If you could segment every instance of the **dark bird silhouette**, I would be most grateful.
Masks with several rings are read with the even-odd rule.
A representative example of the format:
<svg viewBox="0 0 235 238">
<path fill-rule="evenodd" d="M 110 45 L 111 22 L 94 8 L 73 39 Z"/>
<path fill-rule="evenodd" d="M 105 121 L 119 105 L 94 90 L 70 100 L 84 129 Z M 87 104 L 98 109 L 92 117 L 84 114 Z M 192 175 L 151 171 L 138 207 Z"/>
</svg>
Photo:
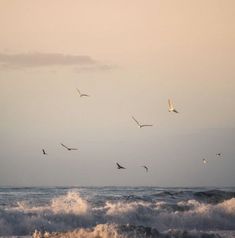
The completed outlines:
<svg viewBox="0 0 235 238">
<path fill-rule="evenodd" d="M 89 95 L 87 94 L 81 93 L 79 89 L 77 87 L 77 91 L 80 97 L 89 97 Z"/>
<path fill-rule="evenodd" d="M 118 163 L 116 163 L 117 167 L 117 169 L 126 169 L 126 168 L 122 166 Z"/>
<path fill-rule="evenodd" d="M 139 128 L 145 127 L 149 127 L 154 125 L 146 124 L 141 124 L 137 121 L 138 120 L 134 118 L 136 117 L 132 116 L 132 119 L 135 121 Z"/>
<path fill-rule="evenodd" d="M 148 172 L 148 167 L 144 165 L 144 166 L 141 167 L 145 168 L 146 172 Z"/>
<path fill-rule="evenodd" d="M 43 155 L 47 155 L 46 151 L 43 149 L 42 148 Z"/>
<path fill-rule="evenodd" d="M 168 101 L 168 111 L 171 112 L 179 113 L 174 107 L 172 102 L 169 98 Z"/>
<path fill-rule="evenodd" d="M 69 151 L 73 150 L 77 150 L 77 148 L 72 148 L 68 147 L 65 145 L 61 143 L 61 147 L 62 146 L 65 148 Z"/>
</svg>

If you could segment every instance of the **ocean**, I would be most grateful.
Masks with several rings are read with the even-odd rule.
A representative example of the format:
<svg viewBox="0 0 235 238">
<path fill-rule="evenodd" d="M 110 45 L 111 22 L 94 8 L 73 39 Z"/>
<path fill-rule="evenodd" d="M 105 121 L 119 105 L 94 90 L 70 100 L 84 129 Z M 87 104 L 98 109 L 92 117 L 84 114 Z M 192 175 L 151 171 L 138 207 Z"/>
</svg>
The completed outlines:
<svg viewBox="0 0 235 238">
<path fill-rule="evenodd" d="M 172 188 L 150 187 L 14 187 L 0 187 L 0 237 L 46 237 L 111 238 L 143 238 L 148 237 L 175 238 L 204 238 L 235 237 L 235 188 Z"/>
</svg>

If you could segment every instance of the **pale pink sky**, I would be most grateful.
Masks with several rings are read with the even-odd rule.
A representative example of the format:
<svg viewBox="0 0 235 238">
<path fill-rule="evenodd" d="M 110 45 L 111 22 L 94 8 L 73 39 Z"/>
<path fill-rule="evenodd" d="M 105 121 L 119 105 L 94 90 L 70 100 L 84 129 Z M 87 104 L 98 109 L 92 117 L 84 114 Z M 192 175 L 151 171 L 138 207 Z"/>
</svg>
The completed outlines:
<svg viewBox="0 0 235 238">
<path fill-rule="evenodd" d="M 24 0 L 1 0 L 0 5 L 0 106 L 1 110 L 0 137 L 0 185 L 72 185 L 159 185 L 163 186 L 186 185 L 234 185 L 234 160 L 235 150 L 233 144 L 235 137 L 234 131 L 235 115 L 234 109 L 235 73 L 235 26 L 235 1 L 197 0 L 135 0 L 101 0 L 97 1 L 85 0 L 44 0 L 40 1 Z M 173 99 L 181 114 L 175 116 L 167 112 L 167 101 L 169 97 Z M 115 165 L 116 160 L 132 169 L 122 177 L 116 174 Z M 145 123 L 153 123 L 154 127 L 139 130 L 131 119 L 132 114 Z M 77 154 L 67 154 L 59 146 L 60 142 L 81 148 Z M 138 166 L 144 163 L 151 167 L 149 176 L 141 175 Z M 88 99 L 79 99 L 76 91 L 77 87 L 92 96 Z M 220 164 L 214 157 L 218 150 L 226 154 L 226 159 Z M 207 157 L 211 162 L 206 170 L 201 165 L 201 157 Z M 42 158 L 41 148 L 47 149 L 49 155 L 46 161 Z M 44 170 L 45 176 L 41 177 L 40 170 Z M 166 170 L 172 175 L 166 178 Z"/>
</svg>

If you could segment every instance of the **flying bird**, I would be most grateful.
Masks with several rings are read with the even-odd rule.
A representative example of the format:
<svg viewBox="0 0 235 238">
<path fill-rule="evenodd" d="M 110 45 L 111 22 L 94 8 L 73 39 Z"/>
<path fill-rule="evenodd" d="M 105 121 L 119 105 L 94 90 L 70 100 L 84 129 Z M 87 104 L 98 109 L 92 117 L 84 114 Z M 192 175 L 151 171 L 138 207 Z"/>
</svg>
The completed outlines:
<svg viewBox="0 0 235 238">
<path fill-rule="evenodd" d="M 116 163 L 117 167 L 117 169 L 126 169 L 126 168 L 122 166 L 118 163 Z"/>
<path fill-rule="evenodd" d="M 65 148 L 69 151 L 73 150 L 77 150 L 77 148 L 74 148 L 68 147 L 65 145 L 61 143 L 61 147 L 62 146 Z"/>
<path fill-rule="evenodd" d="M 172 102 L 169 98 L 168 101 L 168 111 L 171 112 L 179 113 L 174 107 Z"/>
<path fill-rule="evenodd" d="M 47 155 L 46 151 L 43 149 L 42 148 L 43 155 Z"/>
<path fill-rule="evenodd" d="M 207 164 L 209 162 L 205 159 L 202 160 L 204 164 Z"/>
<path fill-rule="evenodd" d="M 222 159 L 222 153 L 218 153 L 216 154 L 217 158 Z"/>
<path fill-rule="evenodd" d="M 87 94 L 81 93 L 79 89 L 78 88 L 76 89 L 80 97 L 89 97 L 89 95 Z"/>
<path fill-rule="evenodd" d="M 146 169 L 146 172 L 148 172 L 148 167 L 144 165 L 145 166 L 140 166 Z"/>
<path fill-rule="evenodd" d="M 132 116 L 132 118 L 137 124 L 139 128 L 145 127 L 149 127 L 154 125 L 146 124 L 141 124 L 136 120 L 134 116 Z"/>
</svg>

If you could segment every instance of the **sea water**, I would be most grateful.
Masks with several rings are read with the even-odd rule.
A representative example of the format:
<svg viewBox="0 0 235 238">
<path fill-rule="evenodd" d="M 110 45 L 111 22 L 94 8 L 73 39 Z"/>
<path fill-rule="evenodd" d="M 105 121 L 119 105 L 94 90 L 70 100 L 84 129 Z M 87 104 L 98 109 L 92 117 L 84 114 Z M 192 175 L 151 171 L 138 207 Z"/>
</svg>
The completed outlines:
<svg viewBox="0 0 235 238">
<path fill-rule="evenodd" d="M 196 238 L 235 237 L 235 188 L 170 188 L 148 187 L 22 187 L 18 188 L 8 187 L 0 188 L 0 237 L 18 237 L 22 236 L 31 237 L 59 237 L 104 238 L 159 237 Z"/>
</svg>

